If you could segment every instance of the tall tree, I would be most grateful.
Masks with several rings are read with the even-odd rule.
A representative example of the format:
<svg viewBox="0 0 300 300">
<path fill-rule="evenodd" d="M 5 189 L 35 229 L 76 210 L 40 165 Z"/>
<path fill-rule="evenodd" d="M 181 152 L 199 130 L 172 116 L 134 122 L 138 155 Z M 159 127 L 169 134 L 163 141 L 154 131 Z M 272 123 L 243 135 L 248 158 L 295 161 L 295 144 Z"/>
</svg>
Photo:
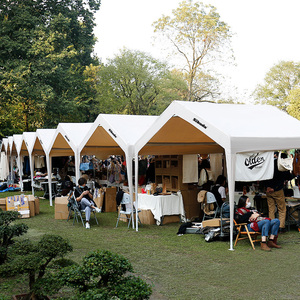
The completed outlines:
<svg viewBox="0 0 300 300">
<path fill-rule="evenodd" d="M 205 72 L 204 66 L 209 63 L 224 55 L 224 50 L 229 44 L 231 37 L 230 27 L 225 22 L 221 21 L 220 16 L 217 12 L 215 7 L 197 2 L 193 3 L 191 0 L 181 2 L 178 8 L 172 11 L 173 16 L 163 16 L 155 22 L 153 24 L 156 32 L 171 43 L 175 53 L 183 58 L 186 64 L 185 71 L 188 84 L 188 91 L 187 100 L 192 101 L 196 101 L 203 98 L 195 92 L 198 88 L 195 83 L 196 77 Z"/>
<path fill-rule="evenodd" d="M 300 64 L 292 61 L 282 61 L 275 65 L 274 65 L 266 75 L 264 79 L 264 83 L 258 85 L 254 93 L 255 98 L 257 103 L 268 104 L 273 105 L 286 112 L 291 100 L 289 95 L 292 90 L 299 87 L 300 81 Z"/>
<path fill-rule="evenodd" d="M 83 79 L 83 73 L 86 67 L 91 64 L 98 64 L 98 60 L 92 56 L 95 39 L 93 34 L 94 22 L 94 14 L 100 7 L 100 0 L 30 0 L 22 1 L 0 1 L 0 93 L 1 107 L 10 107 L 11 114 L 1 117 L 6 124 L 10 122 L 18 122 L 18 127 L 15 131 L 34 130 L 38 127 L 55 127 L 59 121 L 86 120 L 81 107 L 86 105 L 87 96 L 86 89 L 90 87 Z M 0 130 L 3 135 L 8 133 L 1 122 Z"/>
<path fill-rule="evenodd" d="M 287 108 L 287 112 L 292 116 L 300 120 L 300 87 L 299 87 L 292 89 L 287 98 L 288 103 L 289 101 L 289 105 Z"/>
<path fill-rule="evenodd" d="M 139 115 L 158 114 L 173 100 L 181 100 L 180 93 L 186 86 L 180 77 L 169 71 L 166 65 L 143 52 L 124 49 L 112 59 L 110 59 L 106 65 L 101 66 L 98 74 L 99 78 L 98 91 L 98 95 L 97 99 L 99 103 L 98 108 L 99 112 L 112 113 L 121 113 Z"/>
</svg>

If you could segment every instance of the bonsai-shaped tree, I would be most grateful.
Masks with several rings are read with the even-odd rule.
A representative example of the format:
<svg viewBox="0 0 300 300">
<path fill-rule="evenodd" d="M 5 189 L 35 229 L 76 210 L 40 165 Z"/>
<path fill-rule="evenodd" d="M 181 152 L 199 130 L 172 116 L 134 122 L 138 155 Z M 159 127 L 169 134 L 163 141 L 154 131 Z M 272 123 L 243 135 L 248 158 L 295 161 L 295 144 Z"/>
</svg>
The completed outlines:
<svg viewBox="0 0 300 300">
<path fill-rule="evenodd" d="M 103 300 L 114 299 L 126 299 L 130 300 L 149 299 L 152 292 L 151 286 L 138 277 L 131 275 L 124 276 L 128 272 L 133 272 L 133 268 L 127 259 L 122 256 L 106 250 L 99 250 L 88 253 L 83 259 L 82 265 L 74 265 L 64 268 L 59 275 L 59 277 L 65 284 L 74 288 L 77 290 L 77 294 L 68 299 L 99 299 Z"/>
<path fill-rule="evenodd" d="M 13 276 L 17 274 L 28 274 L 29 278 L 29 292 L 27 298 L 30 299 L 42 299 L 46 294 L 50 293 L 52 294 L 61 288 L 58 279 L 56 282 L 54 274 L 51 271 L 50 265 L 57 261 L 69 252 L 73 250 L 72 246 L 70 245 L 68 241 L 57 235 L 50 235 L 46 234 L 41 238 L 39 242 L 34 243 L 27 239 L 16 242 L 10 249 L 9 254 L 10 259 L 8 259 L 6 263 L 0 266 L 0 276 Z M 45 274 L 49 276 L 44 277 Z"/>
<path fill-rule="evenodd" d="M 16 223 L 12 224 L 14 221 L 18 219 L 20 215 L 18 212 L 14 211 L 2 211 L 0 208 L 0 265 L 4 263 L 6 261 L 8 249 L 14 242 L 13 238 L 21 235 L 27 232 L 28 228 L 28 226 L 22 223 Z"/>
</svg>

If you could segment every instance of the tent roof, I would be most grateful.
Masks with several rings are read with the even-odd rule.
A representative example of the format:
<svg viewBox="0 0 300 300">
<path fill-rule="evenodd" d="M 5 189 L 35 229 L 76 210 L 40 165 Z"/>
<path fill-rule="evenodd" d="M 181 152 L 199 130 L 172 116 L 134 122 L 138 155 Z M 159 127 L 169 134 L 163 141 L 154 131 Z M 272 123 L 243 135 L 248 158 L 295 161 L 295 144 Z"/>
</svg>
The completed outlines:
<svg viewBox="0 0 300 300">
<path fill-rule="evenodd" d="M 121 154 L 126 153 L 132 155 L 131 151 L 132 147 L 136 142 L 153 123 L 157 120 L 158 116 L 117 115 L 110 114 L 100 114 L 95 121 L 87 134 L 80 144 L 79 151 L 83 154 L 93 154 L 100 158 L 104 158 L 111 154 Z"/>
<path fill-rule="evenodd" d="M 59 123 L 52 140 L 49 145 L 49 149 L 51 156 L 66 156 L 73 155 L 77 151 L 80 144 L 91 127 L 93 123 Z"/>
<path fill-rule="evenodd" d="M 5 151 L 7 154 L 8 142 L 8 138 L 3 138 L 2 141 L 1 147 L 1 151 Z"/>
<path fill-rule="evenodd" d="M 50 148 L 51 143 L 56 132 L 56 129 L 37 129 L 36 132 L 36 140 L 34 144 L 33 151 L 36 154 L 42 153 L 47 154 L 49 153 L 51 149 Z"/>
<path fill-rule="evenodd" d="M 8 154 L 11 155 L 12 154 L 13 140 L 13 136 L 9 136 L 8 139 Z"/>
<path fill-rule="evenodd" d="M 23 139 L 21 147 L 21 151 L 20 152 L 24 155 L 31 155 L 33 150 L 34 143 L 36 138 L 36 132 L 23 132 Z"/>
<path fill-rule="evenodd" d="M 195 153 L 207 153 L 222 152 L 222 148 L 232 153 L 251 151 L 274 150 L 280 150 L 300 147 L 300 121 L 292 117 L 273 106 L 263 105 L 227 104 L 206 103 L 179 101 L 174 101 L 162 114 L 143 136 L 138 141 L 135 146 L 135 150 L 142 154 L 162 154 L 166 153 L 171 154 L 176 150 L 176 154 Z"/>
<path fill-rule="evenodd" d="M 13 145 L 12 149 L 13 153 L 15 151 L 18 156 L 19 156 L 21 150 L 21 146 L 22 144 L 23 138 L 22 134 L 14 134 L 13 137 Z"/>
</svg>

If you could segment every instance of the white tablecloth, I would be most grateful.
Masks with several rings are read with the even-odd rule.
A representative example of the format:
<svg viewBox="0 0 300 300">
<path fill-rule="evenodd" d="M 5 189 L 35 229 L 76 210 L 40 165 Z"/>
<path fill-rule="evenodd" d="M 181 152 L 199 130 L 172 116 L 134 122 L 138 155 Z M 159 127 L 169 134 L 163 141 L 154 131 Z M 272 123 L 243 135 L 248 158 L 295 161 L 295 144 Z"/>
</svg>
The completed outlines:
<svg viewBox="0 0 300 300">
<path fill-rule="evenodd" d="M 159 195 L 155 196 L 146 194 L 138 194 L 138 208 L 142 210 L 146 210 L 150 209 L 153 214 L 154 218 L 155 219 L 160 222 L 162 217 L 166 215 L 180 215 L 185 218 L 185 213 L 184 209 L 183 200 L 181 193 L 177 194 L 167 195 Z"/>
</svg>

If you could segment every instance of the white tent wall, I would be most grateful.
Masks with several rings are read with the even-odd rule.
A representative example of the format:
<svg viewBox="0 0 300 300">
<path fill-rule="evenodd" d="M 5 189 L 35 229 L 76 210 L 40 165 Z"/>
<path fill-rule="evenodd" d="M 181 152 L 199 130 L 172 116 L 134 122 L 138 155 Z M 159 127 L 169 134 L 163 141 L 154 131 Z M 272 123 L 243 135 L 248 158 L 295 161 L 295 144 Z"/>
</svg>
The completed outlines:
<svg viewBox="0 0 300 300">
<path fill-rule="evenodd" d="M 190 137 L 185 140 L 185 135 L 188 135 L 192 129 L 191 125 L 186 125 L 179 120 L 183 120 L 190 124 L 205 134 L 201 138 L 209 137 L 211 140 L 210 150 L 214 148 L 214 142 L 217 149 L 217 144 L 225 150 L 229 191 L 230 211 L 230 250 L 232 250 L 233 240 L 234 194 L 235 180 L 235 171 L 236 153 L 245 152 L 280 150 L 296 148 L 300 148 L 300 122 L 287 114 L 272 106 L 262 105 L 214 104 L 216 103 L 203 103 L 179 101 L 174 101 L 170 105 L 161 115 L 158 119 L 136 143 L 134 149 L 135 155 L 142 154 L 174 154 L 174 152 L 168 153 L 168 151 L 174 151 L 178 147 L 178 154 L 190 154 L 198 148 L 199 152 L 193 152 L 204 154 L 202 150 L 205 143 L 200 143 L 190 142 L 194 137 Z M 173 125 L 177 122 L 181 122 L 181 128 L 176 128 L 176 134 L 168 133 L 164 128 L 172 131 L 172 128 L 168 127 L 168 122 Z M 164 142 L 164 148 L 162 148 L 162 142 Z"/>
</svg>

